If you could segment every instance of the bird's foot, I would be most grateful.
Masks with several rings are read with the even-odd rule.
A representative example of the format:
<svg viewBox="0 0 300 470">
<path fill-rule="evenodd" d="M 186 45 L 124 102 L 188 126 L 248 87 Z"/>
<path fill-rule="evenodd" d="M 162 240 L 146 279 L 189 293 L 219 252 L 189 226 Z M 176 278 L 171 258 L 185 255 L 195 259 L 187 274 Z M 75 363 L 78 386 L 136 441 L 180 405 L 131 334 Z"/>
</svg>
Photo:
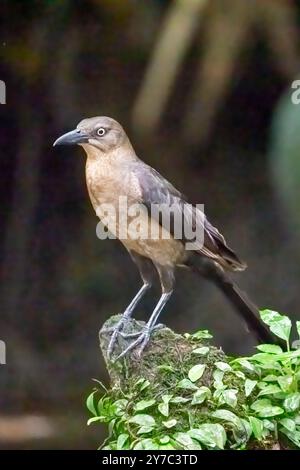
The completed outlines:
<svg viewBox="0 0 300 470">
<path fill-rule="evenodd" d="M 142 334 L 143 330 L 143 328 L 141 331 L 132 333 L 125 333 L 121 331 L 120 334 L 124 339 L 130 339 L 137 338 Z M 165 327 L 166 326 L 162 324 L 158 324 L 154 326 L 151 331 L 152 332 L 154 331 Z"/>
<path fill-rule="evenodd" d="M 101 331 L 101 334 L 108 333 L 112 333 L 108 346 L 107 351 L 107 358 L 111 360 L 112 353 L 116 344 L 117 338 L 119 334 L 121 334 L 122 331 L 126 325 L 130 320 L 130 316 L 124 314 L 117 324 L 113 327 L 106 328 Z"/>
<path fill-rule="evenodd" d="M 145 326 L 141 333 L 140 332 L 137 338 L 137 339 L 130 344 L 116 359 L 116 361 L 122 358 L 128 354 L 130 352 L 137 348 L 137 356 L 140 358 L 142 354 L 150 339 L 151 334 L 155 328 L 155 327 L 151 328 L 147 326 Z M 161 326 L 162 325 L 156 325 L 158 326 L 156 327 Z"/>
</svg>

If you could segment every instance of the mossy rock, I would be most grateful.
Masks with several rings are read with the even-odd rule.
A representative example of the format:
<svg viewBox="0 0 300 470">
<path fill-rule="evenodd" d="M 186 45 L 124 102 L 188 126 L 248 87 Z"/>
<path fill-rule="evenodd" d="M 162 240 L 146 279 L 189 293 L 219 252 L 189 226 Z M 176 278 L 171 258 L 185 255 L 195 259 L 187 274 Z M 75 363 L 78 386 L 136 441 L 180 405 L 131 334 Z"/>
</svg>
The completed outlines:
<svg viewBox="0 0 300 470">
<path fill-rule="evenodd" d="M 112 385 L 128 385 L 128 381 L 134 381 L 138 378 L 142 377 L 146 377 L 151 383 L 156 384 L 158 380 L 167 379 L 166 387 L 172 386 L 172 375 L 174 380 L 178 380 L 178 376 L 186 374 L 186 369 L 197 363 L 197 358 L 192 352 L 196 344 L 199 345 L 199 342 L 187 337 L 177 334 L 170 329 L 164 326 L 154 331 L 150 341 L 141 358 L 133 350 L 130 356 L 119 361 L 114 362 L 114 360 L 128 345 L 132 341 L 119 336 L 113 354 L 112 361 L 108 360 L 106 353 L 111 334 L 102 332 L 116 325 L 120 319 L 121 315 L 115 315 L 108 319 L 103 326 L 99 333 L 100 347 L 108 369 Z M 226 360 L 226 357 L 222 350 L 209 345 L 209 353 L 202 358 L 204 364 L 210 365 L 218 361 Z M 144 322 L 132 319 L 126 326 L 123 332 L 127 334 L 140 332 L 145 325 Z M 212 383 L 211 367 L 207 367 L 201 381 L 203 385 L 210 387 Z M 207 346 L 208 342 L 203 340 L 202 345 Z M 170 374 L 171 369 L 174 369 L 174 374 Z M 163 386 L 164 380 L 159 384 Z"/>
<path fill-rule="evenodd" d="M 109 423 L 115 418 L 118 423 L 117 429 L 111 430 L 111 434 L 104 448 L 111 449 L 129 448 L 140 449 L 194 449 L 201 448 L 200 444 L 192 437 L 191 430 L 200 428 L 207 425 L 220 429 L 225 437 L 224 448 L 279 449 L 278 441 L 272 434 L 263 439 L 258 440 L 249 437 L 249 425 L 245 408 L 246 398 L 244 389 L 245 379 L 229 365 L 231 359 L 221 349 L 211 345 L 209 341 L 210 335 L 206 332 L 198 332 L 193 335 L 180 335 L 163 326 L 155 331 L 141 358 L 133 351 L 129 356 L 117 361 L 113 360 L 129 345 L 128 340 L 119 335 L 112 360 L 108 359 L 106 353 L 111 334 L 105 331 L 119 322 L 120 315 L 115 315 L 108 319 L 99 333 L 100 346 L 112 384 L 100 406 Z M 124 333 L 135 333 L 141 331 L 145 323 L 140 321 L 132 320 L 125 326 Z M 215 417 L 214 413 L 219 410 L 227 412 L 238 424 Z M 226 400 L 220 405 L 216 399 L 218 387 L 221 395 L 226 388 Z M 139 423 L 140 429 L 134 422 L 138 414 L 140 420 L 145 419 L 145 425 Z M 187 447 L 180 444 L 180 438 L 187 439 Z M 191 369 L 196 366 L 196 377 L 191 376 Z M 201 402 L 201 392 L 207 393 L 207 398 Z M 126 419 L 119 419 L 123 412 Z M 195 394 L 198 390 L 199 404 Z M 200 373 L 197 379 L 197 369 Z M 152 429 L 151 422 L 155 423 Z"/>
</svg>

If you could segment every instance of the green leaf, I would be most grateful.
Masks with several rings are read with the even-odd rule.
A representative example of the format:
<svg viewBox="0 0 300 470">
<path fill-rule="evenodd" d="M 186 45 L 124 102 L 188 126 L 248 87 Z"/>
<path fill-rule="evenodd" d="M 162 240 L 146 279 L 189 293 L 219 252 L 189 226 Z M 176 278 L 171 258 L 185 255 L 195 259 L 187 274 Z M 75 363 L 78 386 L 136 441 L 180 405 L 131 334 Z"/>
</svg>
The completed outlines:
<svg viewBox="0 0 300 470">
<path fill-rule="evenodd" d="M 258 396 L 261 396 L 275 394 L 281 392 L 281 390 L 277 385 L 273 384 L 268 384 L 270 385 L 266 385 L 259 393 Z"/>
<path fill-rule="evenodd" d="M 232 368 L 229 364 L 224 362 L 219 361 L 215 363 L 215 366 L 220 370 L 224 372 L 227 371 L 231 371 L 232 369 Z"/>
<path fill-rule="evenodd" d="M 170 437 L 166 435 L 159 439 L 159 442 L 162 444 L 166 444 L 170 442 Z"/>
<path fill-rule="evenodd" d="M 164 444 L 159 446 L 159 450 L 176 450 L 175 447 L 171 446 L 173 445 L 169 443 L 168 444 Z"/>
<path fill-rule="evenodd" d="M 161 397 L 163 402 L 165 403 L 169 403 L 172 398 L 172 395 L 162 395 L 162 397 Z"/>
<path fill-rule="evenodd" d="M 133 450 L 145 450 L 140 440 L 139 442 L 138 442 L 134 445 Z M 104 450 L 106 449 L 105 447 Z"/>
<path fill-rule="evenodd" d="M 108 430 L 109 438 L 112 436 L 113 432 L 116 422 L 116 419 L 117 418 L 113 419 L 109 422 L 108 426 Z"/>
<path fill-rule="evenodd" d="M 236 370 L 237 371 L 233 371 L 234 375 L 235 375 L 243 380 L 245 380 L 245 374 L 243 372 Z"/>
<path fill-rule="evenodd" d="M 251 425 L 253 433 L 256 439 L 261 440 L 263 436 L 263 430 L 264 426 L 262 421 L 254 417 L 250 416 L 249 417 L 249 421 Z"/>
<path fill-rule="evenodd" d="M 170 419 L 172 420 L 164 421 L 162 423 L 166 428 L 170 428 L 174 427 L 177 423 L 177 420 L 175 419 Z"/>
<path fill-rule="evenodd" d="M 147 438 L 140 441 L 135 445 L 133 449 L 136 450 L 159 450 L 159 446 L 154 440 L 150 438 Z"/>
<path fill-rule="evenodd" d="M 189 390 L 196 390 L 199 388 L 188 379 L 184 379 L 180 381 L 177 386 L 178 386 L 178 388 Z"/>
<path fill-rule="evenodd" d="M 226 441 L 226 434 L 225 430 L 223 426 L 219 424 L 203 424 L 198 426 L 198 428 L 192 429 L 188 431 L 189 436 L 201 442 L 207 447 L 213 448 L 224 449 Z"/>
<path fill-rule="evenodd" d="M 154 428 L 153 426 L 141 426 L 139 430 L 137 431 L 137 435 L 146 434 L 152 432 Z"/>
<path fill-rule="evenodd" d="M 150 381 L 148 380 L 143 380 L 145 381 L 141 384 L 140 389 L 140 391 L 142 391 L 146 389 L 150 385 Z"/>
<path fill-rule="evenodd" d="M 276 382 L 278 379 L 278 377 L 279 376 L 270 374 L 261 379 L 264 381 L 267 382 Z"/>
<path fill-rule="evenodd" d="M 204 364 L 197 364 L 190 369 L 188 373 L 188 376 L 191 381 L 191 382 L 195 382 L 201 378 L 203 374 L 206 367 L 206 365 Z"/>
<path fill-rule="evenodd" d="M 294 431 L 292 432 L 287 430 L 283 427 L 282 429 L 281 427 L 281 432 L 285 434 L 296 446 L 300 447 L 300 432 L 298 431 Z"/>
<path fill-rule="evenodd" d="M 151 399 L 149 400 L 142 400 L 138 402 L 134 405 L 134 410 L 137 411 L 143 411 L 143 410 L 152 406 L 155 404 L 155 399 Z"/>
<path fill-rule="evenodd" d="M 276 367 L 276 363 L 279 359 L 278 355 L 271 354 L 267 353 L 256 353 L 258 354 L 254 354 L 251 358 L 252 361 L 256 361 L 260 363 L 267 364 L 270 368 L 274 366 Z"/>
<path fill-rule="evenodd" d="M 273 422 L 267 419 L 263 419 L 264 428 L 269 430 L 273 432 L 275 431 L 275 426 Z"/>
<path fill-rule="evenodd" d="M 100 398 L 96 407 L 98 410 L 97 414 L 100 415 L 107 415 L 108 413 L 108 408 L 111 407 L 111 403 L 109 398 L 107 397 L 103 397 L 101 398 Z"/>
<path fill-rule="evenodd" d="M 168 402 L 166 403 L 163 402 L 158 405 L 158 409 L 161 414 L 166 417 L 170 416 L 169 415 L 169 404 Z"/>
<path fill-rule="evenodd" d="M 224 372 L 218 369 L 213 372 L 213 375 L 214 381 L 213 385 L 215 389 L 218 389 L 223 388 L 224 384 L 223 385 Z"/>
<path fill-rule="evenodd" d="M 173 398 L 170 401 L 170 403 L 176 404 L 185 403 L 191 400 L 189 399 L 191 398 L 186 398 L 179 396 L 177 396 Z"/>
<path fill-rule="evenodd" d="M 103 422 L 105 422 L 106 418 L 107 417 L 101 416 L 95 416 L 97 417 L 93 417 L 88 420 L 87 423 L 88 426 L 93 423 L 98 421 Z"/>
<path fill-rule="evenodd" d="M 271 407 L 266 407 L 260 412 L 258 412 L 259 417 L 271 417 L 279 415 L 284 413 L 284 411 L 281 407 L 277 406 L 269 406 Z"/>
<path fill-rule="evenodd" d="M 277 380 L 283 392 L 287 392 L 289 391 L 291 386 L 293 382 L 293 377 L 289 376 L 278 376 Z"/>
<path fill-rule="evenodd" d="M 246 378 L 244 387 L 245 389 L 245 394 L 247 398 L 250 394 L 251 394 L 257 383 L 257 381 L 255 380 L 247 379 Z"/>
<path fill-rule="evenodd" d="M 128 400 L 124 399 L 120 399 L 116 401 L 115 401 L 112 406 L 112 414 L 116 414 L 118 416 L 122 416 L 122 414 L 124 414 L 125 409 L 128 403 Z"/>
<path fill-rule="evenodd" d="M 228 422 L 232 423 L 235 427 L 243 429 L 243 424 L 241 421 L 241 419 L 232 412 L 228 410 L 224 409 L 219 409 L 212 413 L 211 416 L 218 419 Z"/>
<path fill-rule="evenodd" d="M 240 364 L 241 366 L 249 372 L 256 372 L 256 369 L 253 364 L 250 363 L 249 360 L 243 358 L 239 359 L 241 358 L 237 359 L 236 358 L 233 362 Z"/>
<path fill-rule="evenodd" d="M 271 403 L 272 402 L 268 399 L 259 399 L 252 403 L 250 407 L 254 410 L 257 411 L 261 411 L 265 406 L 269 406 Z"/>
<path fill-rule="evenodd" d="M 134 385 L 134 388 L 138 388 L 141 392 L 147 388 L 148 386 L 149 388 L 150 383 L 148 379 L 144 379 L 144 377 L 142 377 L 136 381 Z"/>
<path fill-rule="evenodd" d="M 261 390 L 268 386 L 268 383 L 261 381 L 263 382 L 258 382 L 258 383 L 257 385 L 260 390 Z"/>
<path fill-rule="evenodd" d="M 225 403 L 230 406 L 232 407 L 236 407 L 237 403 L 237 394 L 238 390 L 234 389 L 226 389 L 228 390 L 223 390 L 220 395 L 219 402 L 221 404 Z"/>
<path fill-rule="evenodd" d="M 150 381 L 144 378 L 139 378 L 135 384 L 134 383 L 134 388 L 138 388 L 141 391 L 145 390 L 150 384 Z"/>
<path fill-rule="evenodd" d="M 294 420 L 296 424 L 296 425 L 300 425 L 300 414 L 296 414 L 298 415 L 294 416 Z"/>
<path fill-rule="evenodd" d="M 281 425 L 289 431 L 294 432 L 296 429 L 296 424 L 294 420 L 288 418 L 284 418 L 279 421 L 279 422 Z"/>
<path fill-rule="evenodd" d="M 153 417 L 149 415 L 145 414 L 137 414 L 129 419 L 128 422 L 134 424 L 136 424 L 140 426 L 153 426 L 155 425 L 155 421 Z"/>
<path fill-rule="evenodd" d="M 94 396 L 97 391 L 94 391 L 88 396 L 86 401 L 86 405 L 89 411 L 95 416 L 97 415 L 97 411 L 94 402 Z"/>
<path fill-rule="evenodd" d="M 192 338 L 195 339 L 210 339 L 214 337 L 209 333 L 209 331 L 208 330 L 199 330 L 191 335 Z"/>
<path fill-rule="evenodd" d="M 227 387 L 228 386 L 224 385 L 223 386 L 215 390 L 213 394 L 213 398 L 220 401 L 221 398 L 222 400 L 222 395 L 223 391 L 225 391 Z"/>
<path fill-rule="evenodd" d="M 146 379 L 142 377 L 138 379 L 134 384 L 134 388 L 138 387 L 139 388 L 146 380 Z"/>
<path fill-rule="evenodd" d="M 196 441 L 191 438 L 187 433 L 180 432 L 173 434 L 173 437 L 178 444 L 183 447 L 187 450 L 201 450 L 201 445 Z"/>
<path fill-rule="evenodd" d="M 287 412 L 293 412 L 297 410 L 300 406 L 300 395 L 299 391 L 294 393 L 287 396 L 283 403 L 283 405 L 284 407 Z"/>
<path fill-rule="evenodd" d="M 206 355 L 209 351 L 209 347 L 205 346 L 203 347 L 197 348 L 192 351 L 193 354 L 202 355 Z"/>
<path fill-rule="evenodd" d="M 156 367 L 158 368 L 156 369 L 170 372 L 174 372 L 174 368 L 172 366 L 166 365 L 160 365 Z"/>
<path fill-rule="evenodd" d="M 283 409 L 277 406 L 273 406 L 270 400 L 268 399 L 258 399 L 249 407 L 258 413 L 259 417 L 270 417 L 282 414 L 284 411 Z"/>
<path fill-rule="evenodd" d="M 211 393 L 208 387 L 202 386 L 194 393 L 191 405 L 197 405 L 203 403 L 206 399 L 207 398 L 211 396 Z"/>
<path fill-rule="evenodd" d="M 282 372 L 282 368 L 279 362 L 273 361 L 269 360 L 271 361 L 260 360 L 259 363 L 256 368 L 257 372 L 260 369 L 264 369 L 268 371 L 273 370 L 279 371 L 280 373 Z M 263 354 L 262 352 L 261 354 Z M 270 354 L 269 356 L 271 356 Z"/>
<path fill-rule="evenodd" d="M 265 353 L 275 354 L 279 354 L 283 352 L 281 347 L 277 345 L 271 344 L 263 344 L 256 346 L 257 349 Z"/>
<path fill-rule="evenodd" d="M 259 312 L 264 323 L 265 323 L 269 326 L 271 331 L 277 336 L 282 339 L 288 342 L 291 330 L 291 320 L 286 316 L 284 316 L 275 311 L 269 310 L 267 309 Z"/>
<path fill-rule="evenodd" d="M 252 433 L 252 428 L 250 424 L 246 419 L 242 418 L 241 421 L 243 425 L 244 436 L 244 440 L 247 442 L 250 438 Z"/>
<path fill-rule="evenodd" d="M 122 450 L 129 437 L 129 435 L 125 433 L 123 433 L 119 435 L 117 441 L 117 450 Z"/>
<path fill-rule="evenodd" d="M 300 339 L 300 321 L 296 321 L 296 324 L 297 332 Z"/>
<path fill-rule="evenodd" d="M 285 358 L 290 359 L 295 358 L 299 358 L 300 356 L 300 349 L 299 345 L 300 341 L 297 341 L 298 345 L 296 348 L 296 350 L 288 352 L 282 354 L 282 356 L 285 356 Z"/>
</svg>

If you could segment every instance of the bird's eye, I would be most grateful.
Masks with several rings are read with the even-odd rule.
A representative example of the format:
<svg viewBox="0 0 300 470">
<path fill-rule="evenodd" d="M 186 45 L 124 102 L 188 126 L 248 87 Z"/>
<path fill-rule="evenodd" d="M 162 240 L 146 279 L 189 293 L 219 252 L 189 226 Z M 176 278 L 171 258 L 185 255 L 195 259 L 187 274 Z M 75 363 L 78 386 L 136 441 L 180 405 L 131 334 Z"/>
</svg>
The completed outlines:
<svg viewBox="0 0 300 470">
<path fill-rule="evenodd" d="M 105 135 L 104 134 L 106 133 L 106 130 L 102 127 L 101 127 L 97 129 L 97 135 L 101 137 Z"/>
</svg>

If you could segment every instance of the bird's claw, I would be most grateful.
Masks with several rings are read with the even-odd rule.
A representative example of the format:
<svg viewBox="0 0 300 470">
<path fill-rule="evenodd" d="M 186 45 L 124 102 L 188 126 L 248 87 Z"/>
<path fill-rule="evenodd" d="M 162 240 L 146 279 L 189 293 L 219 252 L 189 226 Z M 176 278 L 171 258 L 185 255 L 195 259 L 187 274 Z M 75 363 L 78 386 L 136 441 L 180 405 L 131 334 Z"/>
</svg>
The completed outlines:
<svg viewBox="0 0 300 470">
<path fill-rule="evenodd" d="M 128 346 L 116 359 L 116 361 L 122 358 L 128 354 L 129 352 L 133 350 L 139 346 L 139 347 L 136 354 L 137 354 L 138 358 L 140 358 L 142 354 L 150 339 L 151 334 L 153 330 L 150 329 L 146 327 L 139 335 L 137 339 Z"/>
<path fill-rule="evenodd" d="M 142 334 L 143 330 L 140 330 L 142 331 L 131 333 L 123 333 L 121 330 L 119 334 L 125 339 L 137 338 Z M 164 326 L 163 324 L 158 324 L 153 327 L 151 331 L 154 331 L 165 327 Z"/>
<path fill-rule="evenodd" d="M 112 333 L 107 350 L 107 357 L 110 361 L 112 354 L 112 353 L 116 343 L 118 335 L 120 334 L 125 325 L 128 320 L 129 319 L 123 318 L 122 317 L 115 327 L 111 327 L 106 329 L 106 332 L 112 332 Z"/>
<path fill-rule="evenodd" d="M 162 324 L 158 324 L 151 328 L 145 326 L 141 331 L 132 333 L 125 333 L 122 331 L 126 325 L 129 320 L 129 318 L 123 316 L 119 321 L 114 327 L 109 327 L 101 330 L 100 334 L 112 333 L 109 342 L 106 355 L 109 360 L 112 360 L 112 354 L 116 344 L 117 339 L 119 335 L 124 339 L 132 339 L 137 338 L 115 359 L 112 361 L 114 362 L 122 358 L 135 348 L 140 345 L 136 353 L 138 357 L 141 357 L 142 353 L 149 341 L 152 332 L 159 329 L 163 328 L 165 326 Z"/>
</svg>

